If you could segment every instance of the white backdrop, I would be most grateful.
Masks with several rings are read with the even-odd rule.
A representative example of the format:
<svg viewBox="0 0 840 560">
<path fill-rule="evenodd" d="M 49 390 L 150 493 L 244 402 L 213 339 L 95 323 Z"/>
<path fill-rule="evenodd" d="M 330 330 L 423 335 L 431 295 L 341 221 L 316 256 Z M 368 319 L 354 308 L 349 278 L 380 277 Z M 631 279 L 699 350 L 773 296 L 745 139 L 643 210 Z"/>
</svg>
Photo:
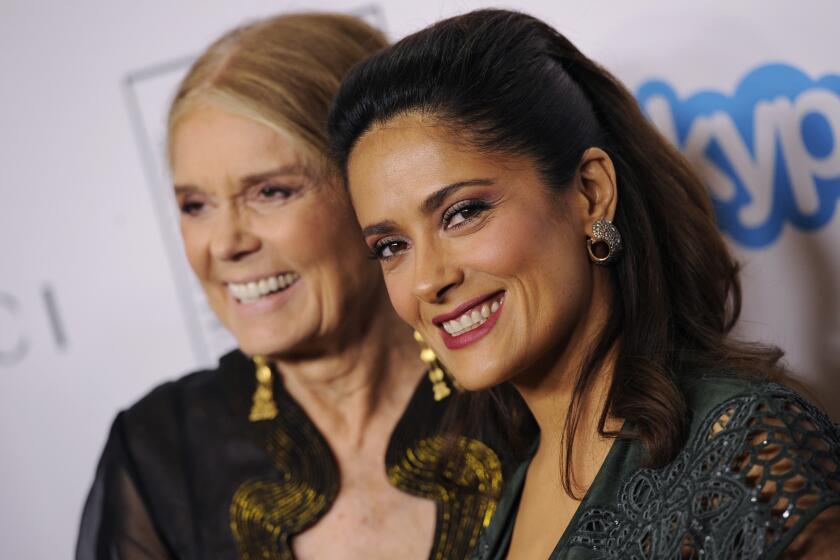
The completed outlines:
<svg viewBox="0 0 840 560">
<path fill-rule="evenodd" d="M 360 12 L 398 38 L 443 17 L 482 6 L 480 2 L 294 2 L 205 0 L 125 2 L 83 0 L 51 3 L 3 0 L 0 13 L 0 307 L 0 558 L 47 559 L 71 557 L 81 506 L 112 416 L 159 382 L 213 361 L 231 342 L 212 320 L 183 264 L 160 158 L 162 118 L 171 88 L 189 60 L 221 32 L 248 19 L 281 11 L 325 9 Z M 788 362 L 812 385 L 836 419 L 840 415 L 840 219 L 836 215 L 840 193 L 840 62 L 837 58 L 836 27 L 840 11 L 832 2 L 708 2 L 679 8 L 666 0 L 610 2 L 526 1 L 516 6 L 547 20 L 618 75 L 638 96 L 650 116 L 699 166 L 707 180 L 727 239 L 744 263 L 745 307 L 740 328 L 743 335 L 782 345 L 788 352 Z"/>
</svg>

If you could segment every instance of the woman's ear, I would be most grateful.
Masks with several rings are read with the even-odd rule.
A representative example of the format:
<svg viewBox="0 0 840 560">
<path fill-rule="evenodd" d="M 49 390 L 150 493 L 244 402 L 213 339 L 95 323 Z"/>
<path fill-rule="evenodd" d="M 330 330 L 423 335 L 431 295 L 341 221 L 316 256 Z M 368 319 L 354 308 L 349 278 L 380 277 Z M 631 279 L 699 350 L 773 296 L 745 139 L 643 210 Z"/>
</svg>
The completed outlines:
<svg viewBox="0 0 840 560">
<path fill-rule="evenodd" d="M 608 154 L 600 148 L 593 147 L 586 150 L 581 158 L 578 170 L 579 181 L 577 186 L 584 203 L 584 223 L 587 235 L 591 234 L 593 222 L 603 218 L 610 221 L 614 219 L 617 203 L 617 187 L 615 169 L 612 161 Z"/>
</svg>

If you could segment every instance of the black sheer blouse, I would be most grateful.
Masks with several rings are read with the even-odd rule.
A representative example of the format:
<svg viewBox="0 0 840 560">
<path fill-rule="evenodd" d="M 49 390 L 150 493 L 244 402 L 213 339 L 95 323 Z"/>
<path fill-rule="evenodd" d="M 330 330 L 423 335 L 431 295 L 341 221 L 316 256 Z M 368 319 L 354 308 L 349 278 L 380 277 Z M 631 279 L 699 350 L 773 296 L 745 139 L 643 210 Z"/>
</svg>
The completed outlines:
<svg viewBox="0 0 840 560">
<path fill-rule="evenodd" d="M 291 539 L 318 521 L 328 510 L 339 492 L 338 466 L 325 440 L 275 375 L 274 393 L 279 413 L 275 419 L 256 422 L 247 420 L 255 387 L 254 364 L 238 350 L 223 357 L 217 369 L 197 372 L 160 386 L 115 419 L 84 510 L 76 552 L 77 559 L 196 558 L 292 558 Z M 461 437 L 456 440 L 454 455 L 439 432 L 441 419 L 452 399 L 434 401 L 432 384 L 424 377 L 393 433 L 384 459 L 389 481 L 400 490 L 435 501 L 438 509 L 431 559 L 465 559 L 475 546 L 479 531 L 489 523 L 502 484 L 502 466 L 496 453 L 483 441 Z"/>
</svg>

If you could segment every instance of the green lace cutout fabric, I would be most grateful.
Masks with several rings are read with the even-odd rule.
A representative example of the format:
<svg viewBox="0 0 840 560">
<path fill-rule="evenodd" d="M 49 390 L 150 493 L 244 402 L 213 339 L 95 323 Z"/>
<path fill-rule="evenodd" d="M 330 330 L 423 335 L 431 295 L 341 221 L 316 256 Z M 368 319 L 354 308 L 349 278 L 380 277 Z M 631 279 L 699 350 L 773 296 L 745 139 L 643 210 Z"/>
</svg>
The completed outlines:
<svg viewBox="0 0 840 560">
<path fill-rule="evenodd" d="M 602 559 L 702 558 L 713 559 L 748 559 L 777 556 L 804 526 L 826 508 L 840 503 L 840 426 L 831 422 L 822 412 L 787 388 L 774 384 L 767 384 L 757 392 L 725 401 L 710 413 L 675 461 L 662 469 L 640 469 L 625 482 L 614 507 L 593 507 L 583 512 L 572 529 L 569 546 L 586 548 Z"/>
</svg>

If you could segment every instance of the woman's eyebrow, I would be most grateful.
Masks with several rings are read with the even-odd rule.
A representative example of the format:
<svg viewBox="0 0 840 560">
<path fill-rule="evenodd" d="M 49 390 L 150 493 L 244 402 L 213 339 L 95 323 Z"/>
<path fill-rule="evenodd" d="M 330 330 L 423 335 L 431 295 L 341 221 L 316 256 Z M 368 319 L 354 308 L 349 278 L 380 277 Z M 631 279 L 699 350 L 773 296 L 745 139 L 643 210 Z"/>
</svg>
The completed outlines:
<svg viewBox="0 0 840 560">
<path fill-rule="evenodd" d="M 309 172 L 307 168 L 299 163 L 283 165 L 278 167 L 264 171 L 247 175 L 238 180 L 243 188 L 260 183 L 268 179 L 286 176 L 309 176 Z M 174 184 L 174 190 L 176 195 L 183 195 L 201 191 L 202 189 L 195 185 L 189 184 Z"/>
<path fill-rule="evenodd" d="M 176 196 L 180 195 L 183 196 L 197 192 L 200 192 L 200 190 L 197 186 L 185 184 L 181 185 L 176 184 L 172 187 Z"/>
<path fill-rule="evenodd" d="M 390 220 L 385 220 L 366 227 L 362 231 L 364 238 L 373 235 L 386 235 L 394 232 L 398 229 L 396 223 Z"/>
<path fill-rule="evenodd" d="M 239 182 L 244 186 L 248 186 L 260 183 L 268 179 L 284 176 L 306 175 L 307 171 L 305 167 L 299 163 L 285 165 L 262 172 L 248 175 L 242 178 Z"/>
<path fill-rule="evenodd" d="M 462 188 L 472 186 L 487 186 L 495 184 L 495 180 L 487 178 L 476 178 L 468 180 L 456 182 L 441 188 L 428 196 L 420 205 L 420 209 L 423 214 L 430 214 L 440 207 L 449 195 L 457 191 Z"/>
</svg>

